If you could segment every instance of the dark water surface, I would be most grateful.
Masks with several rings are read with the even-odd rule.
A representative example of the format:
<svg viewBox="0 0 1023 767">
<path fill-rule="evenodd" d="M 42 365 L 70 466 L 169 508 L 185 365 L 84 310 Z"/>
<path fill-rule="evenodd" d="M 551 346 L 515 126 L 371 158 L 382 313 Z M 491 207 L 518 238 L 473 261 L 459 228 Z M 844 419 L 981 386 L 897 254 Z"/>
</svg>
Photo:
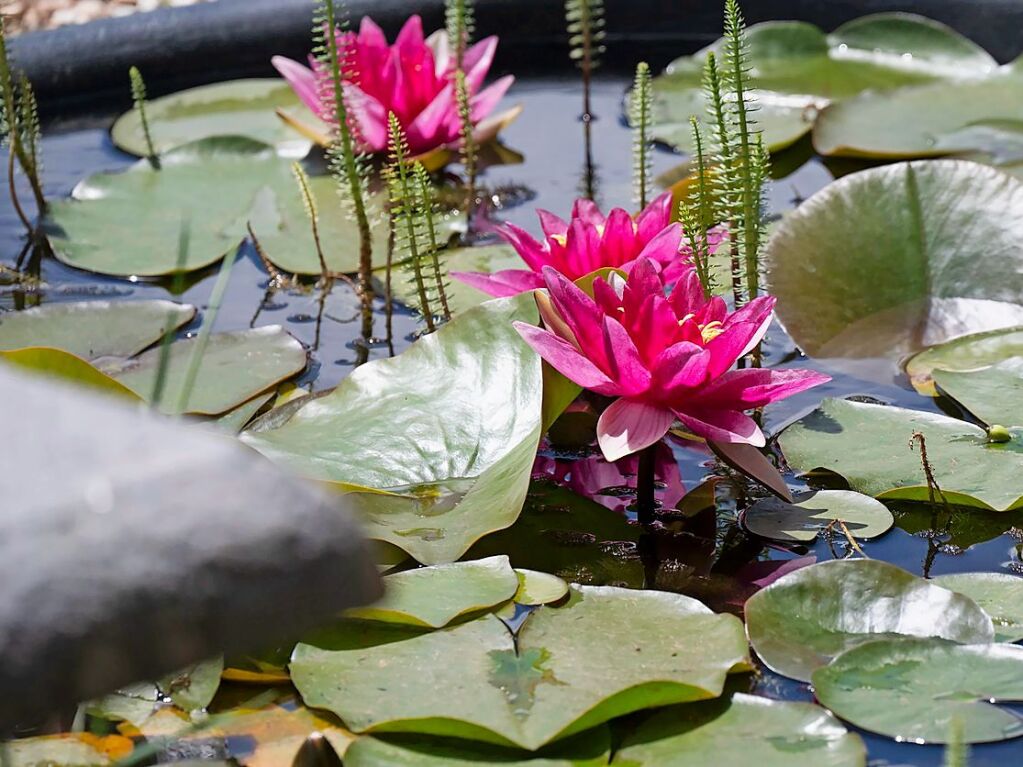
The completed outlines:
<svg viewBox="0 0 1023 767">
<path fill-rule="evenodd" d="M 534 207 L 547 208 L 565 217 L 580 191 L 585 173 L 581 126 L 577 118 L 580 93 L 575 79 L 529 79 L 516 84 L 508 99 L 525 105 L 525 114 L 503 134 L 505 143 L 525 156 L 525 164 L 488 168 L 480 182 L 497 193 L 492 218 L 511 221 L 539 234 Z M 316 292 L 295 290 L 266 295 L 267 276 L 250 246 L 246 245 L 237 263 L 214 329 L 226 331 L 279 323 L 310 349 L 311 365 L 300 381 L 320 391 L 337 385 L 355 366 L 359 338 L 358 301 L 351 289 L 339 282 L 321 307 Z M 869 556 L 898 564 L 912 572 L 936 574 L 967 571 L 1023 572 L 1019 515 L 970 512 L 953 518 L 950 529 L 928 534 L 930 510 L 913 505 L 894 508 L 899 526 L 880 539 L 862 545 Z M 0 310 L 15 310 L 43 303 L 100 298 L 172 298 L 205 307 L 215 278 L 215 268 L 197 277 L 181 296 L 171 296 L 168 284 L 126 281 L 80 272 L 48 258 L 41 265 L 41 285 L 29 287 L 8 284 L 0 271 Z M 765 426 L 774 431 L 827 396 L 861 395 L 906 407 L 939 412 L 939 402 L 917 395 L 894 368 L 879 380 L 858 379 L 829 365 L 804 359 L 782 329 L 775 325 L 766 345 L 766 365 L 813 366 L 833 375 L 833 382 L 767 410 Z M 113 115 L 49 125 L 44 142 L 46 192 L 53 198 L 67 195 L 80 179 L 96 171 L 122 169 L 135 161 L 112 146 L 107 133 Z M 593 136 L 598 200 L 605 207 L 631 205 L 631 135 L 619 117 L 627 79 L 613 76 L 595 84 Z M 846 554 L 843 542 L 819 540 L 807 550 L 785 550 L 750 541 L 730 520 L 726 501 L 716 540 L 737 549 L 748 544 L 753 561 L 814 555 L 821 561 Z M 822 162 L 812 159 L 789 176 L 771 185 L 770 201 L 773 214 L 785 212 L 834 179 Z M 922 767 L 941 764 L 941 748 L 897 743 L 865 733 L 873 765 L 910 765 Z M 709 454 L 677 442 L 672 446 L 684 483 L 691 489 L 709 474 Z M 1023 745 L 1018 741 L 973 748 L 973 767 L 999 767 L 1023 762 Z M 0 208 L 0 263 L 12 265 L 22 247 L 21 226 L 9 206 Z M 756 692 L 774 698 L 812 700 L 811 689 L 765 671 L 754 683 Z M 396 349 L 407 347 L 420 325 L 412 314 L 399 308 L 395 314 Z M 946 544 L 950 531 L 982 526 L 987 540 L 963 551 Z M 662 149 L 655 155 L 655 174 L 679 164 L 682 158 Z M 378 306 L 377 333 L 383 335 L 383 308 Z M 386 348 L 371 348 L 371 359 L 386 355 Z"/>
</svg>

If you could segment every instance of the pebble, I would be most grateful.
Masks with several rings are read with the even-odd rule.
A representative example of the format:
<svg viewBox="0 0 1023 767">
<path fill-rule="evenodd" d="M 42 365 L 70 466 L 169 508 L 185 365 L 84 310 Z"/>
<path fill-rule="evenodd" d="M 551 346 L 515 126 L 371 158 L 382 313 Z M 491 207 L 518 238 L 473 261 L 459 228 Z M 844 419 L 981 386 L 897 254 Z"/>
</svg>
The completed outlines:
<svg viewBox="0 0 1023 767">
<path fill-rule="evenodd" d="M 187 5 L 210 0 L 9 0 L 4 7 L 4 24 L 9 34 L 74 24 L 80 24 L 100 18 L 124 16 L 132 13 L 149 11 L 168 6 L 174 7 Z"/>
</svg>

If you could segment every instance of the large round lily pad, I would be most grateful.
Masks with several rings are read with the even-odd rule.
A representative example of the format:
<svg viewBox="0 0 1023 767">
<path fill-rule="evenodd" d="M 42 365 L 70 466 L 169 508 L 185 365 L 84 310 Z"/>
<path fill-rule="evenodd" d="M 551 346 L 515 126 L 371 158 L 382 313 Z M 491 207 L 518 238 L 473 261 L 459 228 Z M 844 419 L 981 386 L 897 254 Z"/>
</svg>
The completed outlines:
<svg viewBox="0 0 1023 767">
<path fill-rule="evenodd" d="M 784 576 L 746 600 L 745 612 L 749 637 L 756 652 L 767 666 L 778 673 L 803 681 L 810 681 L 811 673 L 845 650 L 871 640 L 893 635 L 936 637 L 962 642 L 991 642 L 994 635 L 991 619 L 976 603 L 966 597 L 935 585 L 888 563 L 874 560 L 836 560 L 806 567 Z"/>
<path fill-rule="evenodd" d="M 995 629 L 995 642 L 1017 642 L 1023 640 L 1023 577 L 1006 573 L 957 573 L 932 578 L 933 582 L 947 589 L 963 594 L 972 599 L 990 615 Z"/>
<path fill-rule="evenodd" d="M 928 488 L 919 449 L 911 449 L 910 442 L 916 433 L 924 435 L 933 474 L 949 503 L 997 511 L 1023 508 L 1023 491 L 1018 480 L 1023 468 L 1023 432 L 1015 431 L 1010 442 L 1003 444 L 989 444 L 985 430 L 969 423 L 937 414 L 843 400 L 826 399 L 819 408 L 787 428 L 778 439 L 790 466 L 801 473 L 822 469 L 842 475 L 854 490 L 881 498 L 929 501 L 932 494 Z"/>
<path fill-rule="evenodd" d="M 457 560 L 481 535 L 510 526 L 521 511 L 541 430 L 541 360 L 516 334 L 511 320 L 536 320 L 533 296 L 492 301 L 466 312 L 395 358 L 362 365 L 329 395 L 308 402 L 278 429 L 242 434 L 242 439 L 265 455 L 302 475 L 359 490 L 389 491 L 352 494 L 363 510 L 367 535 L 394 544 L 427 565 Z"/>
<path fill-rule="evenodd" d="M 672 707 L 653 715 L 626 736 L 611 764 L 617 767 L 704 767 L 711 764 L 717 767 L 748 767 L 752 756 L 760 767 L 863 767 L 866 762 L 866 749 L 860 737 L 850 733 L 827 711 L 813 704 L 781 702 L 751 695 L 735 694 L 730 699 Z"/>
<path fill-rule="evenodd" d="M 20 311 L 0 314 L 0 351 L 42 346 L 60 349 L 87 360 L 108 356 L 131 357 L 161 339 L 166 333 L 187 323 L 196 315 L 195 307 L 162 300 L 110 301 L 102 300 L 49 304 Z"/>
<path fill-rule="evenodd" d="M 188 413 L 218 415 L 242 404 L 281 381 L 301 371 L 307 363 L 306 353 L 301 344 L 279 326 L 267 326 L 249 330 L 212 334 L 198 368 L 193 387 L 183 408 L 179 406 L 197 339 L 178 341 L 171 345 L 160 409 L 167 414 Z M 99 368 L 149 402 L 152 397 L 160 364 L 161 349 L 155 348 L 131 360 L 106 360 Z"/>
<path fill-rule="evenodd" d="M 808 542 L 814 540 L 820 532 L 830 526 L 837 527 L 840 521 L 855 538 L 866 540 L 881 536 L 894 525 L 894 517 L 883 504 L 871 497 L 856 492 L 837 490 L 821 490 L 802 494 L 796 497 L 794 505 L 775 497 L 768 497 L 754 503 L 743 515 L 743 524 L 752 533 L 770 539 L 789 542 Z"/>
<path fill-rule="evenodd" d="M 308 705 L 333 711 L 356 732 L 406 731 L 482 740 L 532 749 L 636 710 L 720 696 L 728 672 L 749 669 L 741 622 L 732 615 L 716 615 L 692 598 L 666 593 L 574 586 L 568 604 L 560 608 L 542 607 L 528 617 L 515 640 L 502 621 L 493 615 L 425 634 L 387 625 L 361 622 L 345 624 L 314 644 L 299 644 L 290 665 L 293 680 Z M 471 690 L 471 694 L 450 694 L 460 690 Z"/>
<path fill-rule="evenodd" d="M 1023 648 L 1001 644 L 958 645 L 948 641 L 899 639 L 871 642 L 842 654 L 829 665 L 813 673 L 813 683 L 818 699 L 839 716 L 866 730 L 913 742 L 945 743 L 957 730 L 964 743 L 995 742 L 1023 736 L 1023 719 L 1011 711 L 995 706 L 993 702 L 1023 701 Z"/>
<path fill-rule="evenodd" d="M 753 25 L 748 31 L 753 86 L 760 110 L 754 116 L 764 131 L 765 142 L 772 151 L 782 150 L 810 131 L 818 111 L 830 104 L 868 91 L 885 91 L 908 85 L 983 76 L 995 70 L 998 64 L 977 45 L 937 22 L 907 14 L 879 14 L 852 21 L 828 36 L 815 26 L 803 22 L 783 21 Z M 688 152 L 692 150 L 689 116 L 706 119 L 706 102 L 702 87 L 702 72 L 707 50 L 721 51 L 721 40 L 701 52 L 674 61 L 663 75 L 654 79 L 654 137 Z"/>
<path fill-rule="evenodd" d="M 385 595 L 382 600 L 368 607 L 358 608 L 347 613 L 348 617 L 405 624 L 413 626 L 440 628 L 462 616 L 501 604 L 513 598 L 518 590 L 519 580 L 505 555 L 487 559 L 432 566 L 390 575 L 384 577 Z"/>
<path fill-rule="evenodd" d="M 936 369 L 957 372 L 970 372 L 983 369 L 1012 357 L 1023 357 L 1023 328 L 1014 327 L 959 337 L 916 354 L 906 364 L 906 371 L 914 388 L 923 395 L 937 396 L 931 373 Z"/>
<path fill-rule="evenodd" d="M 166 153 L 157 172 L 143 159 L 124 172 L 94 174 L 75 187 L 73 199 L 53 202 L 45 226 L 58 259 L 72 266 L 111 275 L 152 277 L 207 267 L 238 246 L 246 236 L 250 221 L 268 253 L 295 272 L 321 272 L 312 240 L 311 228 L 290 163 L 277 155 L 272 146 L 241 137 L 216 137 L 193 142 Z M 359 249 L 354 226 L 345 216 L 327 178 L 314 181 L 314 194 L 322 201 L 320 226 L 327 264 L 335 272 L 352 272 L 358 268 Z M 372 198 L 378 245 L 373 251 L 378 264 L 385 263 L 386 226 L 380 215 L 383 198 Z M 180 245 L 183 227 L 188 230 L 187 255 L 181 268 Z"/>
<path fill-rule="evenodd" d="M 1016 214 L 1023 206 L 1023 182 L 991 168 L 963 161 L 943 160 L 895 164 L 846 176 L 817 193 L 782 221 L 766 246 L 770 290 L 778 296 L 778 316 L 799 347 L 816 357 L 898 358 L 964 334 L 1023 324 L 1019 275 L 1023 268 L 1023 220 Z"/>
<path fill-rule="evenodd" d="M 229 81 L 189 89 L 147 102 L 146 111 L 156 152 L 161 154 L 193 141 L 218 136 L 242 136 L 274 146 L 281 155 L 294 158 L 306 157 L 313 143 L 298 134 L 276 115 L 276 109 L 298 109 L 301 103 L 289 85 L 278 77 Z M 113 143 L 124 151 L 146 157 L 148 149 L 138 111 L 133 109 L 118 118 L 111 130 Z"/>
<path fill-rule="evenodd" d="M 1013 125 L 1021 116 L 1017 105 L 1023 97 L 1023 75 L 1010 67 L 1005 67 L 980 81 L 942 82 L 886 92 L 873 92 L 829 106 L 819 117 L 813 131 L 814 146 L 818 153 L 828 155 L 874 158 L 911 158 L 939 156 L 971 151 L 1001 154 L 1009 141 L 1016 145 L 1020 141 L 1018 126 Z"/>
<path fill-rule="evenodd" d="M 1023 357 L 1015 357 L 979 371 L 965 372 L 933 370 L 932 377 L 939 391 L 955 400 L 984 423 L 1017 426 L 1023 426 Z"/>
</svg>

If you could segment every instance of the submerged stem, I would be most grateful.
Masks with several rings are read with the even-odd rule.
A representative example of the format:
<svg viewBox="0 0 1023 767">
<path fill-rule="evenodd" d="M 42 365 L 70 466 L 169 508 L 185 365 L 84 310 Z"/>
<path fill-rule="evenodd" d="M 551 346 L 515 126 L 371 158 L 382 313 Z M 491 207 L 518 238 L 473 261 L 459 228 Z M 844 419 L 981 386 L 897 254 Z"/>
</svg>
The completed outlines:
<svg viewBox="0 0 1023 767">
<path fill-rule="evenodd" d="M 655 483 L 656 479 L 655 472 L 656 452 L 659 443 L 655 443 L 640 451 L 637 481 L 637 513 L 638 521 L 644 525 L 651 525 L 655 520 L 656 503 L 655 494 Z"/>
</svg>

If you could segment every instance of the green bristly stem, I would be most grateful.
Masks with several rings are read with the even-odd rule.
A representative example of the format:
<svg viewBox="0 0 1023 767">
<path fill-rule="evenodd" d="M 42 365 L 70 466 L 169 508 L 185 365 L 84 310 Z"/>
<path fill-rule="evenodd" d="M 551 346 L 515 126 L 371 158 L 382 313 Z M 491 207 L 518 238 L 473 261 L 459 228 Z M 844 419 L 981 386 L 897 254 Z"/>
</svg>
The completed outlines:
<svg viewBox="0 0 1023 767">
<path fill-rule="evenodd" d="M 37 170 L 37 165 L 24 147 L 20 130 L 20 116 L 15 90 L 14 76 L 11 69 L 6 40 L 6 32 L 2 14 L 0 12 L 0 97 L 3 101 L 4 114 L 6 118 L 10 151 L 16 158 L 31 187 L 40 217 L 47 211 L 47 205 Z M 38 231 L 28 222 L 26 227 L 32 235 L 36 235 Z M 18 215 L 26 223 L 27 218 L 23 211 Z M 12 172 L 11 185 L 14 185 Z"/>
<path fill-rule="evenodd" d="M 697 190 L 698 198 L 696 240 L 690 235 L 695 257 L 697 271 L 705 297 L 710 298 L 712 291 L 709 263 L 709 248 L 707 227 L 713 205 L 710 196 L 711 192 L 707 179 L 708 168 L 706 162 L 703 144 L 703 139 L 696 117 L 691 117 L 691 128 L 693 132 L 697 163 L 698 185 Z"/>
<path fill-rule="evenodd" d="M 414 178 L 419 205 L 425 220 L 427 239 L 438 297 L 442 307 L 444 321 L 450 321 L 451 313 L 448 301 L 443 271 L 441 267 L 439 254 L 440 248 L 438 243 L 433 215 L 434 209 L 433 195 L 428 171 L 422 164 L 417 162 L 414 166 Z"/>
<path fill-rule="evenodd" d="M 576 60 L 582 74 L 583 96 L 582 118 L 584 133 L 585 167 L 585 196 L 591 200 L 595 197 L 594 178 L 594 168 L 592 146 L 592 127 L 591 88 L 593 71 L 597 65 L 596 55 L 601 51 L 599 44 L 602 34 L 598 27 L 601 21 L 599 0 L 566 0 L 566 18 L 572 46 L 571 57 Z"/>
<path fill-rule="evenodd" d="M 646 209 L 648 199 L 650 166 L 651 168 L 649 130 L 652 122 L 651 109 L 651 81 L 649 65 L 645 62 L 641 62 L 637 65 L 631 99 L 630 109 L 633 126 L 634 179 L 635 197 L 640 210 Z"/>
<path fill-rule="evenodd" d="M 158 410 L 163 397 L 170 358 L 171 346 L 175 334 L 174 311 L 168 312 L 167 326 L 161 340 L 160 353 L 152 396 L 150 401 L 152 410 Z M 177 263 L 172 285 L 172 293 L 176 296 L 180 296 L 184 288 L 184 281 L 191 234 L 191 225 L 187 219 L 183 219 L 179 233 Z"/>
<path fill-rule="evenodd" d="M 311 230 L 317 255 L 321 269 L 321 278 L 325 287 L 331 283 L 331 276 L 322 246 L 319 230 L 319 217 L 316 202 L 309 185 L 309 180 L 307 175 L 299 162 L 293 162 L 292 171 L 300 192 L 307 215 L 310 221 Z"/>
<path fill-rule="evenodd" d="M 473 133 L 474 129 L 471 117 L 471 98 L 464 70 L 458 69 L 455 73 L 455 89 L 458 112 L 461 123 L 461 155 L 466 177 L 466 207 L 467 227 L 471 228 L 473 215 L 476 205 L 477 149 Z"/>
<path fill-rule="evenodd" d="M 129 71 L 133 101 L 138 112 L 147 148 L 147 159 L 153 169 L 157 171 L 161 169 L 161 163 L 153 141 L 146 109 L 147 93 L 145 83 L 140 70 L 133 66 Z"/>
<path fill-rule="evenodd" d="M 656 505 L 655 494 L 655 462 L 658 443 L 654 444 L 640 451 L 637 478 L 637 496 L 636 505 L 638 521 L 645 526 L 653 524 L 655 520 Z"/>
</svg>

